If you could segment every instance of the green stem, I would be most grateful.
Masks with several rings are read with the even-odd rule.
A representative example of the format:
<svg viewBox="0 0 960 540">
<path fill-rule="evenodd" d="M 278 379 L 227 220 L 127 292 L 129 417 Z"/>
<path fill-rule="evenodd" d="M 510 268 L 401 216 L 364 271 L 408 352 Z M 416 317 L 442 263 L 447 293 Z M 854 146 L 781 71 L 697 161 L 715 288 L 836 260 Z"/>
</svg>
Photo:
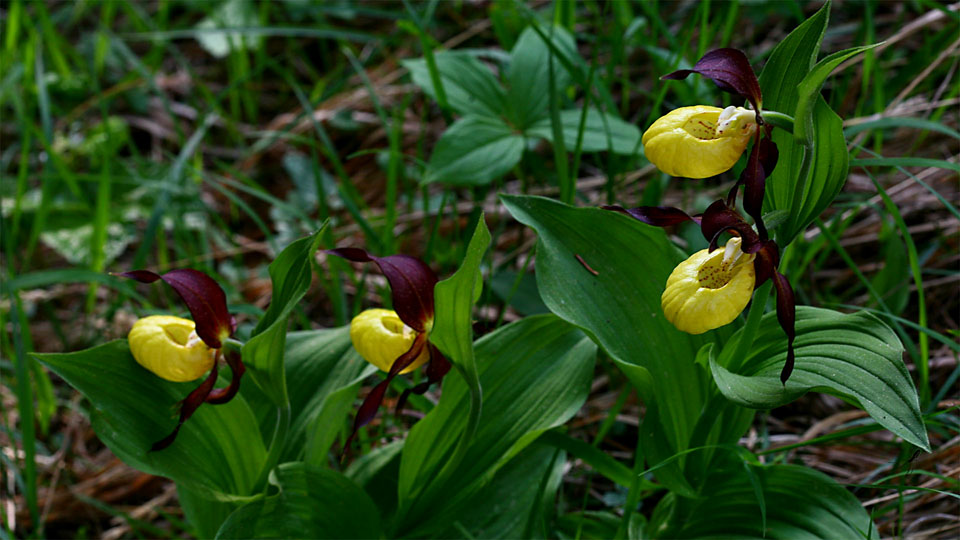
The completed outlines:
<svg viewBox="0 0 960 540">
<path fill-rule="evenodd" d="M 786 114 L 775 111 L 765 110 L 762 113 L 762 117 L 764 121 L 774 126 L 785 130 L 791 133 L 794 131 L 794 118 Z"/>
<path fill-rule="evenodd" d="M 643 451 L 643 427 L 644 417 L 641 417 L 639 422 L 633 469 L 632 474 L 633 477 L 629 488 L 621 522 L 615 534 L 615 540 L 620 540 L 626 537 L 628 531 L 631 518 L 641 498 L 642 492 L 641 487 L 644 471 L 643 467 L 645 459 L 645 455 Z M 649 415 L 650 410 L 646 411 Z"/>
<path fill-rule="evenodd" d="M 253 487 L 252 493 L 261 492 L 265 490 L 268 477 L 270 472 L 276 466 L 285 443 L 290 424 L 291 412 L 289 403 L 282 406 L 277 407 L 277 423 L 270 444 L 267 456 L 255 483 Z"/>
</svg>

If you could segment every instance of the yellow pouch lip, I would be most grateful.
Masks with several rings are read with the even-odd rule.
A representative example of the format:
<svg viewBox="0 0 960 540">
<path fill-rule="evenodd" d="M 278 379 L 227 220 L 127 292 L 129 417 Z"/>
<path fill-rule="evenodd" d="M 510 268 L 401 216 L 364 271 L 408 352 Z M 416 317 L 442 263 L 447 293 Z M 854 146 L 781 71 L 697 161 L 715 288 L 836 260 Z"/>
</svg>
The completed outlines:
<svg viewBox="0 0 960 540">
<path fill-rule="evenodd" d="M 384 372 L 388 372 L 394 361 L 410 349 L 417 334 L 414 330 L 404 324 L 395 311 L 379 308 L 364 310 L 351 321 L 350 332 L 351 340 L 356 350 L 365 360 Z M 419 356 L 406 368 L 399 373 L 403 374 L 411 372 L 429 361 L 429 347 L 425 347 Z"/>
<path fill-rule="evenodd" d="M 161 378 L 174 382 L 186 382 L 198 379 L 211 369 L 215 360 L 215 351 L 202 342 L 196 333 L 194 321 L 178 317 L 165 315 L 155 315 L 139 319 L 128 334 L 128 343 L 132 354 L 137 363 Z"/>
</svg>

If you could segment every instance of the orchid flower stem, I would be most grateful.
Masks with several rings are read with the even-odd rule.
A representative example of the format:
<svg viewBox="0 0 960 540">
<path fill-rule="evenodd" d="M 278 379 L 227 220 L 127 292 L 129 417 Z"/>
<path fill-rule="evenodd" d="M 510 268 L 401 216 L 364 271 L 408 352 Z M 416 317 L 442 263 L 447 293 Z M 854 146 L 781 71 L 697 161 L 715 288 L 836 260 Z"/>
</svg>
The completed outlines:
<svg viewBox="0 0 960 540">
<path fill-rule="evenodd" d="M 762 110 L 762 117 L 764 121 L 774 126 L 785 130 L 790 133 L 793 133 L 794 129 L 794 118 L 786 114 L 775 111 L 767 110 Z"/>
<path fill-rule="evenodd" d="M 289 403 L 277 407 L 277 423 L 270 444 L 267 456 L 256 481 L 253 487 L 253 493 L 261 492 L 265 490 L 269 475 L 273 468 L 277 465 L 283 448 L 285 444 L 290 424 L 291 411 Z"/>
<path fill-rule="evenodd" d="M 742 367 L 747 352 L 752 346 L 761 321 L 772 286 L 772 281 L 768 281 L 759 287 L 754 295 L 746 323 L 741 333 L 740 338 L 731 361 L 731 365 L 727 366 L 727 369 L 735 373 Z"/>
<path fill-rule="evenodd" d="M 233 350 L 239 353 L 244 345 L 244 343 L 236 339 L 232 338 L 226 338 L 223 343 L 223 349 L 228 350 Z"/>
</svg>

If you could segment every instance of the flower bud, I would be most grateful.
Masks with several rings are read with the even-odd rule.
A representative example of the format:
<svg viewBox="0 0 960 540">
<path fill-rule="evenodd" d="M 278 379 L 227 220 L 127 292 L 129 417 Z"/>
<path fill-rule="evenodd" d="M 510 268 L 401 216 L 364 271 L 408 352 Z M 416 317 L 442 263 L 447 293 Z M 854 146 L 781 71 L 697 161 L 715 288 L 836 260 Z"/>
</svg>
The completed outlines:
<svg viewBox="0 0 960 540">
<path fill-rule="evenodd" d="M 199 378 L 212 368 L 215 360 L 215 352 L 200 339 L 196 332 L 195 323 L 190 320 L 172 316 L 150 316 L 137 320 L 128 336 L 129 347 L 137 363 L 163 379 L 175 382 L 185 382 L 194 380 Z"/>
<path fill-rule="evenodd" d="M 676 109 L 655 121 L 642 137 L 645 155 L 658 169 L 672 176 L 692 178 L 707 178 L 729 170 L 743 153 L 750 139 L 756 132 L 756 111 L 731 106 L 725 109 L 702 105 Z"/>
<path fill-rule="evenodd" d="M 383 309 L 369 309 L 359 314 L 351 321 L 350 334 L 353 345 L 359 354 L 367 361 L 385 372 L 389 372 L 391 366 L 395 360 L 408 351 L 412 346 L 417 333 L 403 322 L 395 311 Z M 420 355 L 405 369 L 399 373 L 408 373 L 423 365 L 429 358 L 429 349 L 425 346 Z"/>
<path fill-rule="evenodd" d="M 667 319 L 680 330 L 692 334 L 700 334 L 732 322 L 743 310 L 749 302 L 754 290 L 755 281 L 754 254 L 744 254 L 741 248 L 741 238 L 729 239 L 724 249 L 716 249 L 712 253 L 706 249 L 699 251 L 678 265 L 670 275 L 661 298 L 661 305 Z"/>
</svg>

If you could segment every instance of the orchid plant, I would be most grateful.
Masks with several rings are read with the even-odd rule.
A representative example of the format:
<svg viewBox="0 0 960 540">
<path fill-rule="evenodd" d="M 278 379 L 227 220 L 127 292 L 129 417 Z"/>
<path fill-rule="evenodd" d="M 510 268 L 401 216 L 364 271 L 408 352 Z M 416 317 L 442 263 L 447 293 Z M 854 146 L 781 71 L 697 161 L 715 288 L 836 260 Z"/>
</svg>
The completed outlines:
<svg viewBox="0 0 960 540">
<path fill-rule="evenodd" d="M 320 252 L 321 231 L 290 244 L 269 267 L 274 296 L 249 335 L 239 336 L 223 288 L 198 270 L 132 271 L 118 274 L 147 284 L 162 280 L 177 292 L 193 319 L 155 314 L 138 320 L 126 338 L 83 351 L 37 358 L 90 400 L 93 426 L 106 445 L 130 466 L 175 480 L 185 514 L 201 537 L 229 538 L 564 537 L 676 538 L 734 535 L 754 538 L 877 537 L 877 530 L 856 498 L 829 477 L 800 465 L 767 462 L 739 444 L 758 411 L 790 403 L 808 391 L 829 392 L 866 411 L 876 423 L 920 450 L 930 448 L 916 392 L 903 362 L 901 341 L 883 322 L 866 313 L 845 314 L 796 304 L 793 287 L 781 268 L 781 252 L 835 195 L 846 174 L 847 150 L 827 143 L 843 137 L 835 115 L 817 94 L 835 66 L 863 49 L 843 51 L 816 62 L 829 11 L 826 6 L 777 46 L 757 78 L 745 53 L 730 48 L 710 51 L 691 67 L 662 77 L 676 81 L 698 73 L 745 103 L 724 108 L 702 105 L 678 107 L 647 126 L 640 142 L 647 160 L 670 177 L 707 178 L 743 166 L 728 195 L 699 212 L 664 206 L 581 208 L 542 197 L 503 195 L 500 199 L 515 219 L 537 232 L 536 277 L 541 298 L 551 313 L 521 318 L 475 340 L 472 325 L 491 238 L 481 214 L 457 272 L 441 282 L 427 260 L 345 246 Z M 289 332 L 290 315 L 309 290 L 314 266 L 332 257 L 377 265 L 389 285 L 390 306 L 360 310 L 346 327 Z M 626 464 L 565 432 L 564 425 L 579 411 L 590 391 L 599 350 L 644 401 L 632 463 Z M 554 500 L 570 457 L 586 463 L 623 495 L 615 511 L 559 515 Z M 661 230 L 687 222 L 696 223 L 709 247 L 687 255 Z M 534 25 L 523 35 L 551 60 L 572 37 Z M 393 389 L 398 412 L 408 401 L 422 413 L 416 423 L 376 416 Z M 470 91 L 509 91 L 457 87 L 456 104 L 478 107 Z M 559 72 L 546 78 L 568 84 L 580 74 Z M 414 80 L 424 85 L 423 65 L 414 63 Z M 641 501 L 655 492 L 656 505 L 639 510 Z M 541 102 L 528 129 L 547 115 Z M 531 65 L 518 44 L 512 58 Z M 554 69 L 577 70 L 578 62 L 563 62 Z M 221 362 L 230 367 L 230 381 L 221 380 Z M 767 313 L 770 289 L 776 290 L 776 305 Z M 511 85 L 522 83 L 519 72 L 509 71 Z"/>
</svg>

